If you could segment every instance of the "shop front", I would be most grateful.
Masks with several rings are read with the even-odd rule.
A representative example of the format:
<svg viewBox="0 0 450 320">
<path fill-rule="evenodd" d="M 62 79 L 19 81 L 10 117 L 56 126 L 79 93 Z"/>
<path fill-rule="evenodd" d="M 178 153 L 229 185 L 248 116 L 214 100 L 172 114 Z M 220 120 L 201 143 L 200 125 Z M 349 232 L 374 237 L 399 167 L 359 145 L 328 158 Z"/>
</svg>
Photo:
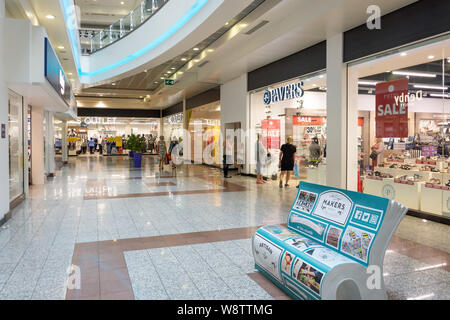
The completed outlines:
<svg viewBox="0 0 450 320">
<path fill-rule="evenodd" d="M 182 113 L 177 113 L 163 118 L 163 135 L 167 141 L 171 141 L 175 139 L 179 141 L 183 138 L 183 113 L 181 112 Z"/>
<path fill-rule="evenodd" d="M 249 174 L 256 174 L 256 154 L 257 136 L 259 135 L 267 155 L 262 167 L 262 173 L 264 177 L 277 179 L 280 171 L 279 165 L 280 149 L 283 144 L 287 143 L 288 137 L 292 137 L 293 144 L 296 148 L 296 166 L 294 179 L 324 184 L 326 183 L 326 146 L 327 142 L 326 125 L 326 73 L 321 71 L 249 92 L 250 127 L 250 142 L 246 149 L 250 157 L 246 167 Z"/>
<path fill-rule="evenodd" d="M 191 160 L 197 163 L 202 163 L 212 165 L 217 167 L 222 164 L 220 145 L 221 124 L 220 117 L 221 108 L 220 101 L 216 101 L 186 111 L 186 115 L 187 126 L 191 142 Z"/>
<path fill-rule="evenodd" d="M 127 138 L 132 134 L 145 136 L 150 143 L 151 137 L 159 137 L 160 133 L 160 120 L 155 118 L 132 118 L 110 117 L 80 117 L 78 121 L 68 121 L 69 156 L 74 156 L 82 154 L 90 154 L 90 149 L 89 142 L 92 138 L 94 142 L 94 154 L 97 152 L 105 155 L 116 154 L 122 154 L 125 150 Z"/>
<path fill-rule="evenodd" d="M 362 192 L 397 200 L 413 211 L 450 217 L 450 170 L 449 166 L 450 126 L 450 99 L 448 91 L 449 87 L 450 57 L 450 37 L 447 35 L 395 49 L 378 58 L 368 58 L 348 64 L 348 72 L 352 79 L 357 79 L 359 92 L 357 108 L 359 113 L 366 113 L 369 120 L 362 133 L 368 140 L 362 156 L 364 163 L 360 165 L 358 185 Z M 350 104 L 348 108 L 356 108 L 355 104 Z M 349 88 L 355 85 L 349 81 Z"/>
<path fill-rule="evenodd" d="M 13 208 L 20 200 L 24 198 L 25 192 L 25 171 L 24 152 L 24 134 L 25 132 L 23 98 L 22 96 L 10 90 L 8 91 L 8 127 L 9 149 L 9 189 L 11 208 Z"/>
</svg>

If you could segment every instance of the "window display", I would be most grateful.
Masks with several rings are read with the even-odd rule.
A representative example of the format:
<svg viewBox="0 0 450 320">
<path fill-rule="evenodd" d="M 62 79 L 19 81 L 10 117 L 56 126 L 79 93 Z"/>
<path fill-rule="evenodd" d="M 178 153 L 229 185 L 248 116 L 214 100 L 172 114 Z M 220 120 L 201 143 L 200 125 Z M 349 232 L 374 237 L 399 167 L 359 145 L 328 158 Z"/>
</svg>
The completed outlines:
<svg viewBox="0 0 450 320">
<path fill-rule="evenodd" d="M 8 126 L 9 148 L 9 179 L 10 201 L 13 201 L 19 197 L 24 193 L 24 162 L 23 145 L 24 141 L 23 136 L 24 132 L 23 121 L 23 100 L 21 96 L 9 90 L 8 99 L 9 104 L 8 113 Z"/>
<path fill-rule="evenodd" d="M 360 171 L 363 192 L 394 199 L 413 210 L 440 215 L 450 216 L 450 172 L 449 165 L 450 125 L 448 121 L 450 117 L 450 98 L 448 92 L 448 75 L 450 71 L 450 39 L 432 39 L 422 44 L 397 50 L 380 58 L 362 62 L 350 67 L 349 72 L 356 72 L 359 77 L 359 91 L 358 106 L 359 112 L 368 112 L 370 120 L 363 133 L 370 138 L 370 149 L 364 149 L 365 157 L 370 154 L 369 161 L 365 162 L 364 169 Z"/>
<path fill-rule="evenodd" d="M 262 144 L 265 149 L 266 159 L 261 168 L 263 176 L 270 178 L 277 179 L 280 173 L 279 160 L 281 146 L 285 144 L 290 136 L 293 140 L 293 144 L 296 148 L 296 154 L 294 170 L 296 178 L 306 181 L 325 184 L 326 166 L 326 79 L 324 71 L 277 84 L 250 92 L 250 141 L 247 151 L 250 156 L 250 162 L 245 166 L 248 173 L 254 174 L 257 170 L 256 157 L 256 149 L 257 133 L 262 136 Z"/>
</svg>

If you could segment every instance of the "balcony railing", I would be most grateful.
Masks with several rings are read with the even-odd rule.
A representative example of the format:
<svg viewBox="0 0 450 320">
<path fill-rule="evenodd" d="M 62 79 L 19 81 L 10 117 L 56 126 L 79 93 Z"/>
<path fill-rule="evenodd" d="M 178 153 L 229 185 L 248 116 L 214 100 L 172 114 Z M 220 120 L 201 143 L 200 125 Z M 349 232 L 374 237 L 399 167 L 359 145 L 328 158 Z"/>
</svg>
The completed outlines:
<svg viewBox="0 0 450 320">
<path fill-rule="evenodd" d="M 141 4 L 132 11 L 126 16 L 117 21 L 104 30 L 79 30 L 80 41 L 83 55 L 89 55 L 100 50 L 124 37 L 152 17 L 168 0 L 143 0 Z"/>
</svg>

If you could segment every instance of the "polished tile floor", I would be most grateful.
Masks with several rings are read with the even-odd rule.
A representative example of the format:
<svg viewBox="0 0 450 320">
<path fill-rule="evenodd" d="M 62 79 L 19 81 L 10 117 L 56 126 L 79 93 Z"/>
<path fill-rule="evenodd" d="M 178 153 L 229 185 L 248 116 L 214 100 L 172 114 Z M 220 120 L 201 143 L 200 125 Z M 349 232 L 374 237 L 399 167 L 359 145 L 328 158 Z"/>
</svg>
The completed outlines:
<svg viewBox="0 0 450 320">
<path fill-rule="evenodd" d="M 254 178 L 236 177 L 224 181 L 218 169 L 197 165 L 183 166 L 174 171 L 167 165 L 165 172 L 159 173 L 152 157 L 145 157 L 142 170 L 131 168 L 128 157 L 80 157 L 70 159 L 68 165 L 60 167 L 55 177 L 43 186 L 33 186 L 29 198 L 14 210 L 13 217 L 0 230 L 0 299 L 281 299 L 286 297 L 273 286 L 265 281 L 254 271 L 249 239 L 259 225 L 285 223 L 297 189 L 294 187 L 280 190 L 275 182 L 257 186 Z M 411 217 L 405 217 L 391 243 L 385 257 L 385 279 L 390 299 L 450 299 L 450 275 L 450 227 Z M 65 290 L 71 264 L 80 267 L 81 290 Z"/>
</svg>

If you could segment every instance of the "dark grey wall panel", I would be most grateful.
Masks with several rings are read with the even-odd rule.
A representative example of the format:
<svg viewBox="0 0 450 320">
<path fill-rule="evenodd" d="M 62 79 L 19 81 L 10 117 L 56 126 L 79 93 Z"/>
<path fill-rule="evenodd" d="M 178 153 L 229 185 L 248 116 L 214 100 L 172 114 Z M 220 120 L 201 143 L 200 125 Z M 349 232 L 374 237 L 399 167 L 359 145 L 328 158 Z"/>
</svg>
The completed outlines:
<svg viewBox="0 0 450 320">
<path fill-rule="evenodd" d="M 253 71 L 248 74 L 248 86 L 247 90 L 250 91 L 276 83 L 304 75 L 313 72 L 321 70 L 326 68 L 326 42 L 324 41 L 310 47 L 260 68 Z"/>
<path fill-rule="evenodd" d="M 344 33 L 344 62 L 350 61 L 417 41 L 450 31 L 450 0 L 422 0 L 406 6 L 386 15 L 381 17 L 381 29 L 369 30 L 365 24 Z"/>
<path fill-rule="evenodd" d="M 78 108 L 77 115 L 83 117 L 124 117 L 147 118 L 160 118 L 160 110 L 153 110 L 131 109 L 119 109 L 97 108 Z"/>
<path fill-rule="evenodd" d="M 188 110 L 210 103 L 218 101 L 220 101 L 220 88 L 219 86 L 217 87 L 209 90 L 199 94 L 186 100 L 186 110 Z"/>
<path fill-rule="evenodd" d="M 165 117 L 182 112 L 183 112 L 183 104 L 182 102 L 177 104 L 167 108 L 168 109 L 163 110 L 163 117 Z"/>
</svg>

